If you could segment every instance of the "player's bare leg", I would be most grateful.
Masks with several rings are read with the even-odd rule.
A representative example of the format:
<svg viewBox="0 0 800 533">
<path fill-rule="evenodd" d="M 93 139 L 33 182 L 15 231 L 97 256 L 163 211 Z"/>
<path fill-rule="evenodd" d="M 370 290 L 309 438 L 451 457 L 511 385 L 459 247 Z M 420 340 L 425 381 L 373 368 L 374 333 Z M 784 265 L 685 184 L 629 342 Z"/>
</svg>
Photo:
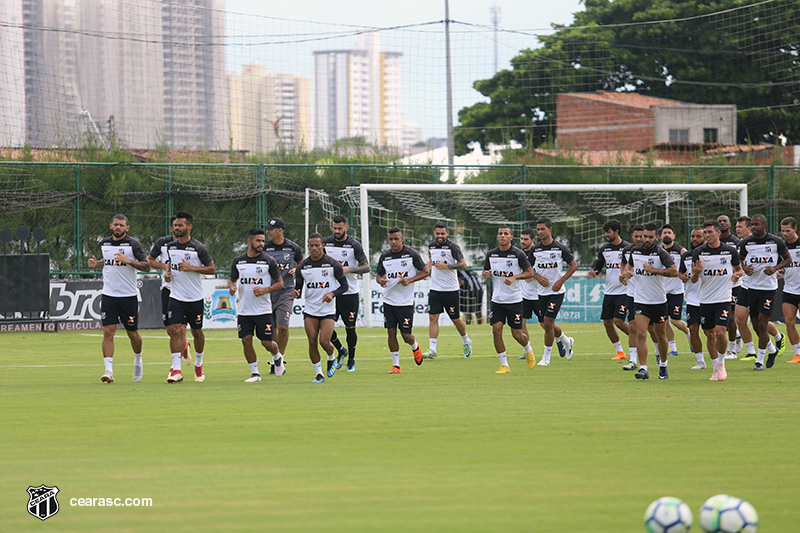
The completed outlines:
<svg viewBox="0 0 800 533">
<path fill-rule="evenodd" d="M 793 359 L 786 362 L 791 363 L 800 363 L 800 336 L 798 333 L 796 326 L 796 322 L 798 307 L 785 302 L 782 305 L 782 309 L 784 316 L 788 340 L 794 351 L 795 355 Z"/>
</svg>

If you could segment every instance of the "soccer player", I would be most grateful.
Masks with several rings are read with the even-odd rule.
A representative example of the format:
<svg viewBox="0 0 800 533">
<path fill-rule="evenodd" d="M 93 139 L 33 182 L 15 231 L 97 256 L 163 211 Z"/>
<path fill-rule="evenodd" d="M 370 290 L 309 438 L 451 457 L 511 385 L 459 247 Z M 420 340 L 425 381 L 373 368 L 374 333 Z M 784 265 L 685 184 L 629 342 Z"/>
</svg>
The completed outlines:
<svg viewBox="0 0 800 533">
<path fill-rule="evenodd" d="M 350 288 L 340 262 L 326 255 L 322 236 L 318 233 L 314 233 L 309 236 L 307 244 L 310 256 L 297 265 L 294 290 L 292 294 L 294 298 L 299 298 L 304 286 L 305 292 L 304 325 L 309 345 L 309 356 L 315 372 L 315 378 L 311 383 L 324 383 L 325 379 L 322 373 L 319 345 L 327 353 L 327 375 L 332 378 L 337 369 L 335 365 L 335 349 L 330 340 L 334 329 L 336 310 L 335 298 L 345 293 Z"/>
<path fill-rule="evenodd" d="M 531 277 L 519 283 L 522 295 L 523 313 L 522 329 L 524 334 L 530 336 L 527 327 L 527 321 L 535 316 L 538 322 L 539 313 L 538 304 L 538 283 Z M 527 256 L 529 263 L 533 263 L 534 259 L 532 255 L 536 232 L 531 228 L 526 228 L 522 230 L 520 237 L 520 247 Z M 519 359 L 526 359 L 524 353 Z"/>
<path fill-rule="evenodd" d="M 800 303 L 800 240 L 797 234 L 797 224 L 794 217 L 786 217 L 781 222 L 781 231 L 791 257 L 791 261 L 784 270 L 784 284 L 782 298 L 782 309 L 786 326 L 787 336 L 795 354 L 794 358 L 786 363 L 800 363 L 800 339 L 796 327 L 796 319 Z"/>
<path fill-rule="evenodd" d="M 620 267 L 620 283 L 626 286 L 627 290 L 626 306 L 624 311 L 629 328 L 629 344 L 630 358 L 628 363 L 623 366 L 623 370 L 636 370 L 638 367 L 638 335 L 636 332 L 635 309 L 635 281 L 633 269 L 633 262 L 630 253 L 634 246 L 642 245 L 643 241 L 643 236 L 644 226 L 640 224 L 636 224 L 631 230 L 632 243 L 623 248 L 621 256 L 622 260 Z"/>
<path fill-rule="evenodd" d="M 752 235 L 741 241 L 739 253 L 744 265 L 744 272 L 749 276 L 748 299 L 747 303 L 750 317 L 758 334 L 759 345 L 757 359 L 753 370 L 759 371 L 763 370 L 769 339 L 769 320 L 778 285 L 776 273 L 792 261 L 784 240 L 766 232 L 767 220 L 763 214 L 755 214 L 751 220 Z M 779 351 L 770 351 L 765 368 L 771 368 Z M 782 338 L 776 336 L 776 342 L 782 345 Z"/>
<path fill-rule="evenodd" d="M 164 271 L 164 275 L 161 276 L 161 298 L 162 318 L 165 328 L 169 325 L 168 318 L 169 302 L 171 291 L 171 282 L 167 282 L 165 278 L 165 274 L 168 268 L 168 257 L 166 245 L 177 238 L 172 231 L 172 224 L 176 217 L 173 215 L 170 219 L 170 235 L 164 236 L 157 239 L 151 249 L 148 260 L 152 269 L 160 269 Z M 188 340 L 182 352 L 183 364 L 191 364 L 190 346 Z"/>
<path fill-rule="evenodd" d="M 237 319 L 238 336 L 242 342 L 244 354 L 252 375 L 244 381 L 248 383 L 261 381 L 256 352 L 253 346 L 253 337 L 254 333 L 261 342 L 262 346 L 272 355 L 275 366 L 276 375 L 281 376 L 285 368 L 282 360 L 277 360 L 278 346 L 273 340 L 273 320 L 270 294 L 283 289 L 283 279 L 280 275 L 277 263 L 270 256 L 263 252 L 265 237 L 264 231 L 260 229 L 251 229 L 247 235 L 247 251 L 236 257 L 232 262 L 228 284 L 230 295 L 239 293 Z"/>
<path fill-rule="evenodd" d="M 661 359 L 659 363 L 659 379 L 668 379 L 667 358 L 666 321 L 668 320 L 666 291 L 664 283 L 664 277 L 677 277 L 677 268 L 668 252 L 656 244 L 658 226 L 652 223 L 644 226 L 643 236 L 643 244 L 635 246 L 629 251 L 633 267 L 633 275 L 636 280 L 634 298 L 636 330 L 638 338 L 638 358 L 641 366 L 635 375 L 636 379 L 649 379 L 647 364 L 647 336 L 649 324 L 653 324 Z"/>
<path fill-rule="evenodd" d="M 533 247 L 533 277 L 538 284 L 539 306 L 539 321 L 543 326 L 545 331 L 544 342 L 544 354 L 539 364 L 543 366 L 549 366 L 553 342 L 556 338 L 555 319 L 561 307 L 566 290 L 563 285 L 573 274 L 577 269 L 578 265 L 569 249 L 561 243 L 554 240 L 552 236 L 552 221 L 547 218 L 542 218 L 537 223 L 537 233 L 540 241 Z M 572 360 L 574 339 L 561 332 L 557 339 L 564 345 L 566 360 Z M 568 265 L 567 271 L 562 275 L 564 264 Z"/>
<path fill-rule="evenodd" d="M 459 284 L 457 270 L 463 270 L 467 268 L 467 264 L 459 246 L 448 238 L 449 234 L 447 226 L 444 222 L 437 222 L 434 227 L 434 240 L 429 245 L 430 258 L 426 268 L 430 271 L 429 310 L 429 349 L 423 353 L 423 357 L 434 359 L 437 355 L 437 347 L 439 331 L 439 318 L 442 311 L 446 312 L 461 337 L 463 345 L 463 354 L 466 359 L 472 354 L 472 342 L 467 334 L 464 321 L 460 318 Z"/>
<path fill-rule="evenodd" d="M 625 322 L 627 301 L 627 287 L 620 282 L 622 251 L 629 243 L 620 238 L 621 224 L 617 219 L 611 219 L 602 226 L 607 242 L 599 249 L 594 268 L 588 272 L 588 278 L 594 278 L 600 275 L 604 268 L 606 272 L 606 280 L 601 315 L 607 336 L 616 350 L 616 354 L 611 360 L 622 360 L 626 359 L 617 330 L 622 331 L 627 337 L 631 330 Z"/>
<path fill-rule="evenodd" d="M 725 359 L 736 359 L 738 353 L 742 350 L 743 346 L 742 337 L 739 335 L 736 320 L 734 319 L 729 321 L 728 328 L 728 349 L 725 354 Z M 720 229 L 720 242 L 736 248 L 738 253 L 739 238 L 730 232 L 731 224 L 730 218 L 725 215 L 720 215 L 717 219 Z M 732 312 L 734 312 L 742 282 L 741 278 L 733 284 L 732 291 Z"/>
<path fill-rule="evenodd" d="M 757 361 L 757 355 L 751 331 L 748 325 L 750 314 L 749 298 L 751 279 L 750 275 L 745 275 L 741 277 L 739 292 L 735 304 L 735 317 L 740 335 L 747 350 L 747 354 L 740 359 L 746 361 Z M 785 348 L 784 338 L 770 320 L 768 326 L 768 333 L 775 337 L 776 346 L 768 338 L 767 345 L 767 352 L 776 356 L 782 354 Z M 752 237 L 751 224 L 751 218 L 747 216 L 742 216 L 737 219 L 736 230 L 738 237 L 742 240 Z M 737 248 L 746 274 L 745 264 L 741 249 Z"/>
<path fill-rule="evenodd" d="M 284 290 L 271 293 L 273 315 L 276 328 L 274 338 L 278 346 L 277 358 L 285 362 L 284 356 L 288 342 L 290 318 L 292 314 L 295 267 L 303 258 L 303 253 L 299 245 L 283 236 L 286 226 L 282 218 L 276 217 L 269 220 L 264 226 L 269 240 L 265 244 L 263 250 L 276 261 L 284 281 Z M 270 370 L 271 374 L 276 372 L 274 364 Z"/>
<path fill-rule="evenodd" d="M 391 249 L 383 252 L 378 260 L 376 281 L 384 288 L 383 297 L 384 326 L 387 330 L 388 345 L 393 365 L 388 374 L 401 374 L 399 359 L 399 344 L 397 338 L 398 327 L 405 343 L 411 346 L 415 362 L 419 366 L 423 361 L 422 351 L 412 332 L 414 314 L 413 283 L 428 276 L 429 272 L 426 265 L 417 251 L 403 244 L 404 240 L 401 230 L 397 227 L 393 227 L 388 230 L 387 239 Z"/>
<path fill-rule="evenodd" d="M 737 251 L 733 248 L 720 242 L 720 228 L 717 220 L 709 220 L 702 225 L 706 242 L 692 251 L 692 273 L 691 280 L 694 284 L 702 280 L 700 291 L 700 321 L 707 338 L 707 348 L 714 367 L 710 381 L 725 381 L 727 377 L 724 354 L 728 322 L 730 320 L 732 283 L 740 278 L 743 273 Z"/>
<path fill-rule="evenodd" d="M 682 313 L 684 298 L 684 284 L 678 277 L 665 279 L 665 286 L 667 293 L 667 298 L 668 310 L 670 314 L 670 320 L 666 327 L 666 332 L 669 348 L 668 356 L 677 356 L 678 354 L 673 326 L 683 332 L 691 343 L 689 331 L 686 324 L 682 319 Z M 661 234 L 662 246 L 671 256 L 676 265 L 680 264 L 682 254 L 687 250 L 675 242 L 675 234 L 674 227 L 670 224 L 666 224 L 662 227 Z"/>
<path fill-rule="evenodd" d="M 123 322 L 134 353 L 134 365 L 133 382 L 140 382 L 143 376 L 142 355 L 142 338 L 138 331 L 138 292 L 136 271 L 149 272 L 150 265 L 141 243 L 128 235 L 129 221 L 125 215 L 119 214 L 113 216 L 110 226 L 112 235 L 101 240 L 102 259 L 98 260 L 94 255 L 88 261 L 88 267 L 95 268 L 102 265 L 103 285 L 101 304 L 103 332 L 102 350 L 105 369 L 101 382 L 114 383 L 113 370 L 114 339 L 118 323 Z"/>
<path fill-rule="evenodd" d="M 513 235 L 509 226 L 499 226 L 497 234 L 498 247 L 488 252 L 484 264 L 483 279 L 493 278 L 493 286 L 492 301 L 489 319 L 492 329 L 494 346 L 501 365 L 496 373 L 505 374 L 510 372 L 503 336 L 503 327 L 507 321 L 515 341 L 524 348 L 528 369 L 535 368 L 536 362 L 528 337 L 522 329 L 523 313 L 521 285 L 517 280 L 525 280 L 533 276 L 533 270 L 525 253 L 512 245 Z"/>
<path fill-rule="evenodd" d="M 334 329 L 331 340 L 339 355 L 335 363 L 337 371 L 344 363 L 344 358 L 348 357 L 346 371 L 351 372 L 355 371 L 355 356 L 358 336 L 356 330 L 356 323 L 359 311 L 360 297 L 359 282 L 355 275 L 370 272 L 370 267 L 361 243 L 348 235 L 349 226 L 347 222 L 347 218 L 342 215 L 335 215 L 332 220 L 333 235 L 326 237 L 323 241 L 326 254 L 340 262 L 348 282 L 348 287 L 344 294 L 336 298 L 336 317 L 343 320 L 346 330 L 346 338 L 347 348 L 344 348 Z"/>
<path fill-rule="evenodd" d="M 690 235 L 691 250 L 682 253 L 679 269 L 679 277 L 686 284 L 684 293 L 686 304 L 686 323 L 690 333 L 690 345 L 696 358 L 697 362 L 691 369 L 696 370 L 707 368 L 704 357 L 702 342 L 699 336 L 700 322 L 700 297 L 701 281 L 693 282 L 691 278 L 693 263 L 693 251 L 705 242 L 705 236 L 702 228 L 694 228 Z"/>
<path fill-rule="evenodd" d="M 204 311 L 202 281 L 204 275 L 212 275 L 216 273 L 216 268 L 207 247 L 190 236 L 193 225 L 193 216 L 186 212 L 178 212 L 173 223 L 173 232 L 177 239 L 166 245 L 169 262 L 165 279 L 172 282 L 172 287 L 169 304 L 167 333 L 170 337 L 170 345 L 173 364 L 167 379 L 168 383 L 182 382 L 181 353 L 186 343 L 186 325 L 189 324 L 194 341 L 195 355 L 195 382 L 204 382 L 203 362 L 205 338 L 202 328 Z"/>
</svg>

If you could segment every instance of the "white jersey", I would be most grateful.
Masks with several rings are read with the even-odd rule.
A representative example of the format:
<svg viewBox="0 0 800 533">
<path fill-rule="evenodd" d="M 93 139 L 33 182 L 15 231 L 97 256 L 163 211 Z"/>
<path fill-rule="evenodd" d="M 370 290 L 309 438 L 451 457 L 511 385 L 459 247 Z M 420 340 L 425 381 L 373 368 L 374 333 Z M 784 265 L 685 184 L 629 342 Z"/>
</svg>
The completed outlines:
<svg viewBox="0 0 800 533">
<path fill-rule="evenodd" d="M 156 240 L 151 250 L 149 255 L 158 262 L 163 263 L 168 263 L 169 260 L 166 245 L 176 239 L 172 236 L 164 236 Z M 165 278 L 166 271 L 161 276 L 161 288 L 167 288 L 171 289 L 171 282 L 167 282 Z"/>
<path fill-rule="evenodd" d="M 102 294 L 114 297 L 125 297 L 138 296 L 136 268 L 120 262 L 115 259 L 116 254 L 121 252 L 126 258 L 139 261 L 146 260 L 147 256 L 141 244 L 138 240 L 127 235 L 119 240 L 114 240 L 113 236 L 106 237 L 100 243 L 103 261 L 103 289 Z"/>
<path fill-rule="evenodd" d="M 666 303 L 665 277 L 657 274 L 647 273 L 642 266 L 646 263 L 657 269 L 666 269 L 674 264 L 670 255 L 661 247 L 657 245 L 649 249 L 644 248 L 644 244 L 632 247 L 630 254 L 632 260 L 636 282 L 634 298 L 634 303 L 650 305 Z"/>
<path fill-rule="evenodd" d="M 435 240 L 429 244 L 430 261 L 433 263 L 440 261 L 444 262 L 449 265 L 458 263 L 463 257 L 460 247 L 456 244 L 448 239 L 441 245 Z M 453 292 L 459 290 L 457 270 L 446 269 L 441 270 L 432 265 L 431 272 L 430 290 L 445 292 Z"/>
<path fill-rule="evenodd" d="M 727 245 L 732 247 L 739 251 L 739 243 L 742 241 L 738 237 L 730 233 L 726 238 L 720 238 L 720 242 Z M 734 288 L 744 286 L 746 289 L 747 287 L 744 283 L 749 276 L 743 275 L 733 285 Z"/>
<path fill-rule="evenodd" d="M 238 307 L 238 314 L 242 316 L 258 316 L 272 313 L 271 293 L 256 296 L 252 290 L 257 287 L 266 288 L 272 285 L 281 275 L 276 261 L 263 252 L 257 256 L 251 257 L 245 253 L 233 259 L 229 278 L 237 283 Z"/>
<path fill-rule="evenodd" d="M 540 285 L 534 278 L 529 278 L 524 280 L 520 280 L 520 284 L 523 300 L 536 301 L 538 300 L 538 289 Z M 533 255 L 533 246 L 528 250 L 524 251 L 530 263 L 533 264 L 534 260 Z"/>
<path fill-rule="evenodd" d="M 333 235 L 324 238 L 323 242 L 325 249 L 325 253 L 340 263 L 342 267 L 346 267 L 350 268 L 355 267 L 361 262 L 368 260 L 362 246 L 358 241 L 349 236 L 342 241 L 337 241 Z M 348 287 L 344 295 L 359 294 L 359 283 L 356 274 L 345 274 L 348 283 Z"/>
<path fill-rule="evenodd" d="M 417 251 L 405 246 L 399 252 L 395 253 L 390 250 L 383 253 L 378 260 L 377 274 L 386 277 L 386 286 L 383 293 L 383 300 L 385 304 L 396 306 L 413 306 L 413 296 L 414 290 L 413 283 L 405 286 L 399 283 L 402 278 L 410 278 L 416 276 L 418 272 L 425 268 L 425 264 Z"/>
<path fill-rule="evenodd" d="M 740 242 L 739 253 L 744 265 L 753 267 L 755 271 L 753 275 L 748 277 L 747 289 L 756 290 L 776 290 L 778 286 L 778 280 L 775 274 L 769 276 L 765 274 L 764 270 L 767 266 L 774 267 L 781 261 L 784 254 L 788 253 L 788 249 L 784 240 L 767 232 L 764 237 L 759 239 L 752 235 Z"/>
<path fill-rule="evenodd" d="M 623 240 L 617 245 L 606 243 L 599 249 L 596 262 L 594 266 L 593 270 L 599 273 L 605 268 L 606 278 L 604 293 L 606 295 L 626 295 L 628 288 L 619 281 L 621 269 L 623 250 L 630 244 Z"/>
<path fill-rule="evenodd" d="M 493 278 L 493 288 L 492 301 L 501 304 L 520 303 L 522 299 L 521 284 L 526 281 L 517 280 L 510 285 L 505 285 L 505 279 L 520 274 L 531 266 L 525 253 L 517 247 L 510 246 L 508 250 L 503 251 L 498 247 L 488 252 L 484 264 L 484 270 L 490 270 Z"/>
<path fill-rule="evenodd" d="M 622 250 L 622 264 L 628 264 L 632 265 L 633 261 L 631 256 L 631 252 L 635 245 L 634 244 L 630 244 Z M 636 276 L 634 276 L 627 280 L 627 289 L 626 293 L 628 297 L 633 298 L 635 297 Z"/>
<path fill-rule="evenodd" d="M 308 257 L 301 261 L 297 266 L 295 282 L 295 289 L 302 291 L 305 287 L 305 314 L 315 317 L 324 317 L 336 314 L 335 298 L 326 303 L 323 298 L 326 294 L 333 292 L 335 297 L 344 294 L 349 287 L 340 262 L 324 254 L 321 259 L 315 261 Z"/>
<path fill-rule="evenodd" d="M 700 305 L 700 291 L 702 283 L 701 278 L 696 282 L 692 282 L 691 276 L 693 261 L 692 251 L 687 251 L 681 256 L 681 260 L 679 268 L 679 273 L 688 273 L 689 277 L 685 285 L 684 298 L 687 305 L 691 305 L 697 307 Z"/>
<path fill-rule="evenodd" d="M 195 302 L 203 299 L 202 283 L 203 275 L 194 271 L 180 271 L 180 263 L 184 260 L 192 266 L 209 266 L 213 261 L 207 247 L 192 237 L 188 242 L 184 243 L 174 240 L 167 245 L 172 281 L 171 298 L 184 302 Z"/>
<path fill-rule="evenodd" d="M 693 262 L 702 261 L 703 267 L 699 281 L 701 282 L 700 303 L 705 304 L 727 303 L 731 301 L 732 287 L 733 283 L 731 279 L 733 272 L 733 267 L 740 264 L 739 256 L 734 248 L 722 243 L 716 248 L 711 247 L 706 243 L 693 250 L 692 256 Z"/>
<path fill-rule="evenodd" d="M 535 273 L 548 279 L 551 283 L 546 287 L 539 285 L 538 290 L 539 296 L 545 296 L 565 293 L 566 289 L 563 285 L 557 293 L 552 288 L 554 283 L 558 281 L 562 276 L 564 267 L 572 262 L 574 258 L 572 254 L 566 246 L 557 241 L 553 240 L 550 244 L 545 245 L 540 242 L 534 245 L 533 250 L 533 254 L 534 261 L 532 264 Z"/>
<path fill-rule="evenodd" d="M 794 243 L 787 243 L 787 246 L 791 259 L 790 263 L 786 267 L 784 271 L 784 283 L 783 292 L 795 295 L 800 295 L 800 238 L 797 238 Z"/>
<path fill-rule="evenodd" d="M 677 277 L 671 278 L 665 278 L 665 289 L 668 294 L 684 294 L 684 283 Z M 668 248 L 664 248 L 670 255 L 675 265 L 679 265 L 681 261 L 682 250 L 686 251 L 679 245 L 673 242 L 672 246 Z"/>
</svg>

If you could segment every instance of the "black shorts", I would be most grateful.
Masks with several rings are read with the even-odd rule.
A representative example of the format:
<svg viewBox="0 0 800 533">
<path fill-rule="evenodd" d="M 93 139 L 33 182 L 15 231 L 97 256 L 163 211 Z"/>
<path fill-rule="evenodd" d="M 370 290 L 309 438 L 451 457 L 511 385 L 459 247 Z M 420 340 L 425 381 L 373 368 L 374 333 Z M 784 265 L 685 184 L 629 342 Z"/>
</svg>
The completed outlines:
<svg viewBox="0 0 800 533">
<path fill-rule="evenodd" d="M 539 300 L 533 300 L 523 299 L 522 306 L 523 304 L 523 318 L 527 320 L 532 318 L 536 316 L 538 320 L 539 308 Z"/>
<path fill-rule="evenodd" d="M 624 320 L 626 316 L 627 298 L 627 294 L 617 295 L 611 295 L 605 294 L 603 300 L 601 314 L 601 319 L 603 321 L 617 318 Z"/>
<path fill-rule="evenodd" d="M 737 297 L 737 301 L 735 305 L 746 307 L 748 307 L 749 293 L 749 289 L 741 286 L 739 288 L 739 293 Z"/>
<path fill-rule="evenodd" d="M 692 326 L 696 324 L 700 324 L 701 319 L 700 312 L 700 307 L 698 306 L 691 305 L 687 303 L 685 313 L 687 326 Z"/>
<path fill-rule="evenodd" d="M 238 335 L 240 339 L 255 334 L 258 339 L 264 341 L 271 341 L 273 338 L 273 318 L 271 313 L 268 314 L 252 316 L 238 315 L 237 319 Z"/>
<path fill-rule="evenodd" d="M 122 297 L 114 297 L 103 294 L 101 301 L 101 317 L 103 326 L 116 325 L 121 322 L 127 331 L 138 331 L 138 296 Z"/>
<path fill-rule="evenodd" d="M 357 320 L 360 302 L 360 295 L 357 293 L 353 294 L 336 296 L 336 314 L 335 318 L 341 318 L 346 328 L 355 328 Z"/>
<path fill-rule="evenodd" d="M 782 302 L 787 303 L 791 305 L 796 307 L 800 307 L 800 295 L 784 292 L 783 291 L 782 298 Z"/>
<path fill-rule="evenodd" d="M 732 287 L 732 290 L 731 303 L 733 306 L 737 305 L 739 298 L 740 292 L 742 287 L 739 285 L 740 286 L 736 286 Z"/>
<path fill-rule="evenodd" d="M 460 316 L 459 291 L 441 291 L 429 290 L 429 315 L 440 315 L 443 311 L 447 313 L 448 317 L 452 320 L 458 319 Z"/>
<path fill-rule="evenodd" d="M 387 329 L 400 329 L 401 333 L 411 334 L 413 325 L 414 309 L 412 305 L 406 306 L 395 306 L 388 304 L 384 304 L 384 327 Z"/>
<path fill-rule="evenodd" d="M 755 324 L 759 314 L 770 316 L 772 312 L 772 305 L 775 300 L 776 294 L 776 290 L 762 290 L 748 289 L 748 305 L 751 321 Z"/>
<path fill-rule="evenodd" d="M 626 314 L 627 322 L 632 323 L 635 318 L 635 304 L 634 300 L 632 296 L 627 296 L 626 303 Z"/>
<path fill-rule="evenodd" d="M 668 318 L 668 314 L 667 303 L 665 302 L 661 304 L 644 304 L 636 303 L 634 304 L 635 314 L 637 317 L 643 315 L 649 318 L 651 324 L 658 324 L 666 322 Z"/>
<path fill-rule="evenodd" d="M 491 304 L 489 320 L 490 324 L 499 323 L 508 324 L 511 329 L 522 329 L 522 325 L 523 321 L 522 316 L 523 307 L 521 302 L 504 304 L 493 302 Z"/>
<path fill-rule="evenodd" d="M 731 306 L 729 302 L 722 302 L 724 303 L 702 304 L 700 306 L 700 322 L 703 330 L 710 330 L 717 326 L 722 326 L 727 328 L 730 318 Z"/>
<path fill-rule="evenodd" d="M 539 315 L 538 313 L 539 322 L 543 322 L 545 318 L 551 318 L 555 319 L 562 305 L 564 297 L 564 293 L 560 294 L 554 294 L 539 297 Z"/>
<path fill-rule="evenodd" d="M 336 318 L 335 314 L 326 315 L 322 316 L 313 315 L 303 312 L 304 319 L 308 318 L 315 319 L 319 321 L 326 320 L 331 320 L 335 322 Z"/>
<path fill-rule="evenodd" d="M 202 329 L 203 324 L 204 308 L 203 300 L 199 300 L 191 302 L 185 302 L 179 301 L 170 297 L 168 319 L 170 325 L 181 324 L 187 324 L 193 329 Z"/>
<path fill-rule="evenodd" d="M 168 287 L 163 287 L 161 290 L 161 303 L 162 319 L 165 327 L 169 325 L 168 315 L 169 313 L 169 302 L 171 293 L 171 289 Z"/>
<path fill-rule="evenodd" d="M 668 311 L 670 319 L 675 320 L 681 320 L 682 316 L 682 312 L 684 299 L 684 293 L 678 294 L 667 294 L 667 301 Z"/>
</svg>

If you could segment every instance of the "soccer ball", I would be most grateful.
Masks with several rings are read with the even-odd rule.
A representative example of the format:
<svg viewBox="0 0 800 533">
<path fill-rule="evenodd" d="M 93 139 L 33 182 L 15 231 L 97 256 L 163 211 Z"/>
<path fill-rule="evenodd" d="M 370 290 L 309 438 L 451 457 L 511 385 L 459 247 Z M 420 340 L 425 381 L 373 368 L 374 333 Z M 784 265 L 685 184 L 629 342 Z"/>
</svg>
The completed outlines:
<svg viewBox="0 0 800 533">
<path fill-rule="evenodd" d="M 704 532 L 711 533 L 715 530 L 712 527 L 712 522 L 713 518 L 716 514 L 716 509 L 718 505 L 729 498 L 731 497 L 726 494 L 719 494 L 708 498 L 699 511 L 698 516 L 698 521 Z"/>
<path fill-rule="evenodd" d="M 756 533 L 758 526 L 758 514 L 750 503 L 732 496 L 722 500 L 716 505 L 715 509 L 711 514 L 710 529 L 706 530 L 711 533 Z"/>
<path fill-rule="evenodd" d="M 672 497 L 662 497 L 650 504 L 645 512 L 644 519 L 644 523 L 647 530 L 651 533 L 685 533 L 689 531 L 693 521 L 692 513 L 688 505 L 680 499 Z"/>
</svg>

